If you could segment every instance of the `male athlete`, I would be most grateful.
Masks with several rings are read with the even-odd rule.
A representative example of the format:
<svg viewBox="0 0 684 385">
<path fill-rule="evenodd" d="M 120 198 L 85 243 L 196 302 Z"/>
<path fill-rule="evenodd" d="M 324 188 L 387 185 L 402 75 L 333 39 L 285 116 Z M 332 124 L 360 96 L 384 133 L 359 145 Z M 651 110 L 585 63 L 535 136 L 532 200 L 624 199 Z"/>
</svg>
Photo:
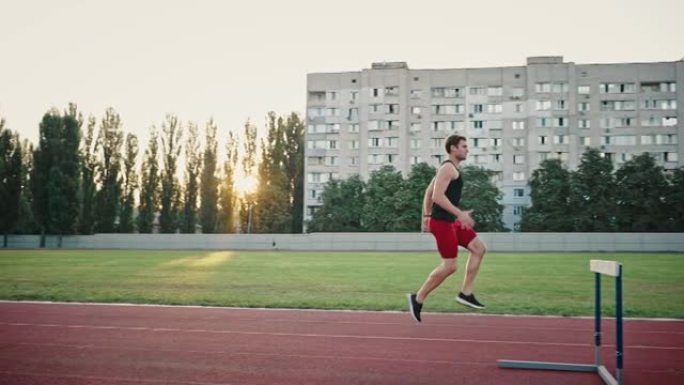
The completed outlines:
<svg viewBox="0 0 684 385">
<path fill-rule="evenodd" d="M 421 312 L 423 304 L 429 294 L 457 269 L 456 259 L 459 245 L 465 247 L 470 251 L 461 292 L 456 296 L 455 300 L 464 305 L 477 309 L 484 309 L 484 305 L 477 300 L 473 294 L 473 286 L 483 257 L 486 251 L 486 247 L 473 229 L 475 223 L 471 216 L 472 210 L 462 210 L 458 208 L 464 181 L 459 170 L 460 162 L 466 159 L 468 152 L 466 138 L 458 135 L 452 135 L 447 138 L 445 148 L 449 158 L 441 164 L 436 175 L 426 189 L 423 204 L 423 220 L 422 227 L 424 231 L 428 230 L 434 235 L 442 261 L 430 274 L 418 292 L 407 295 L 411 313 L 415 320 L 421 323 Z"/>
</svg>

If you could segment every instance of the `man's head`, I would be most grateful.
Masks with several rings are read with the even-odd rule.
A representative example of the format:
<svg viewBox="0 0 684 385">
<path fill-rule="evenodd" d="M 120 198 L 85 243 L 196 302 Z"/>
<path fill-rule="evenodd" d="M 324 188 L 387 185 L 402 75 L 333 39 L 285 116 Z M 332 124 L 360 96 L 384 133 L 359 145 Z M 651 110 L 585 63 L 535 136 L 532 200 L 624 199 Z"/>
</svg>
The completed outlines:
<svg viewBox="0 0 684 385">
<path fill-rule="evenodd" d="M 452 135 L 447 138 L 445 145 L 446 152 L 450 155 L 454 155 L 458 160 L 465 160 L 467 156 L 468 152 L 467 140 L 464 136 L 456 135 Z"/>
</svg>

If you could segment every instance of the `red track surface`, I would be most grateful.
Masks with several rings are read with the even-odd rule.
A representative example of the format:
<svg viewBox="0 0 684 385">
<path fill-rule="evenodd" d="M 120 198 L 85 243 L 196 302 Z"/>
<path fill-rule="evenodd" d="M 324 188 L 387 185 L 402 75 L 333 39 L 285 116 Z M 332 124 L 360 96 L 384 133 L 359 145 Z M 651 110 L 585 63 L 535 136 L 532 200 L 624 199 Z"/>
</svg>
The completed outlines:
<svg viewBox="0 0 684 385">
<path fill-rule="evenodd" d="M 323 384 L 327 385 L 370 384 L 447 384 L 480 385 L 603 384 L 597 374 L 503 369 L 496 367 L 496 359 L 535 360 L 592 364 L 593 319 L 581 319 L 435 314 L 424 314 L 424 323 L 416 324 L 407 313 L 264 310 L 242 309 L 18 303 L 0 303 L 0 384 L 93 384 L 108 385 L 137 384 Z M 625 385 L 676 385 L 684 383 L 684 321 L 652 321 L 626 320 L 625 325 Z M 614 374 L 614 324 L 606 319 L 603 360 Z"/>
</svg>

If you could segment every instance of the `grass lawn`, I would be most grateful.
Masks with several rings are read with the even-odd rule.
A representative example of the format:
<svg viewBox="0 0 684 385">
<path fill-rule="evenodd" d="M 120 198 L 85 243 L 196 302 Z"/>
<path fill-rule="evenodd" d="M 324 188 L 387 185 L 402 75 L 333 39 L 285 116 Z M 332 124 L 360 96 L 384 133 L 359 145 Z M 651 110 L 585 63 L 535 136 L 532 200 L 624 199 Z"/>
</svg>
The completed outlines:
<svg viewBox="0 0 684 385">
<path fill-rule="evenodd" d="M 439 259 L 436 253 L 344 252 L 152 251 L 128 250 L 1 250 L 0 255 L 0 299 L 207 305 L 224 306 L 337 309 L 406 310 L 405 293 L 417 290 Z M 593 315 L 593 275 L 589 270 L 589 260 L 593 258 L 621 261 L 624 266 L 624 310 L 627 317 L 665 317 L 684 318 L 684 254 L 655 254 L 511 253 L 490 253 L 485 258 L 476 285 L 476 295 L 487 307 L 485 313 L 568 315 Z M 447 312 L 471 312 L 452 300 L 461 285 L 467 253 L 462 251 L 458 272 L 436 290 L 426 303 L 424 311 Z M 614 279 L 603 277 L 603 314 L 612 315 L 614 307 Z"/>
</svg>

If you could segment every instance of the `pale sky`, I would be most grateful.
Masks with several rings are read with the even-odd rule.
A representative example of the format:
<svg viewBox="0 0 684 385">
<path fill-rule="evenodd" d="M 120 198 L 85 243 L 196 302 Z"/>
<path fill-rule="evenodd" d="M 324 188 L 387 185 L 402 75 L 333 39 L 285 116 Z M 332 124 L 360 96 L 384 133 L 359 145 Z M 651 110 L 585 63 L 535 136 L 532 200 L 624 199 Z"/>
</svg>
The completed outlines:
<svg viewBox="0 0 684 385">
<path fill-rule="evenodd" d="M 263 128 L 265 114 L 271 110 L 282 116 L 294 112 L 305 113 L 306 73 L 358 71 L 380 61 L 406 61 L 410 68 L 456 68 L 524 65 L 528 56 L 559 55 L 577 64 L 594 63 L 674 61 L 684 58 L 684 0 L 548 0 L 446 1 L 349 0 L 332 2 L 323 0 L 173 1 L 0 0 L 0 116 L 6 119 L 6 126 L 37 143 L 39 119 L 51 106 L 64 110 L 71 101 L 77 103 L 81 112 L 102 119 L 106 107 L 113 106 L 122 118 L 124 131 L 136 133 L 141 139 L 141 154 L 145 147 L 149 126 L 162 124 L 166 113 L 175 113 L 182 122 L 193 121 L 199 124 L 203 136 L 205 122 L 212 116 L 219 126 L 221 148 L 227 130 L 240 130 L 248 118 Z"/>
</svg>

